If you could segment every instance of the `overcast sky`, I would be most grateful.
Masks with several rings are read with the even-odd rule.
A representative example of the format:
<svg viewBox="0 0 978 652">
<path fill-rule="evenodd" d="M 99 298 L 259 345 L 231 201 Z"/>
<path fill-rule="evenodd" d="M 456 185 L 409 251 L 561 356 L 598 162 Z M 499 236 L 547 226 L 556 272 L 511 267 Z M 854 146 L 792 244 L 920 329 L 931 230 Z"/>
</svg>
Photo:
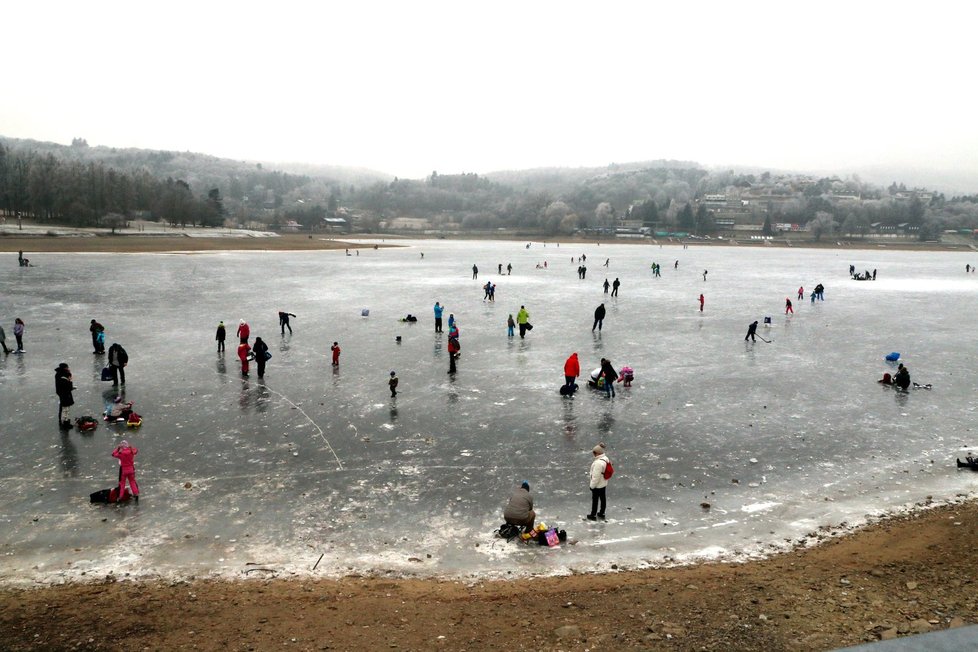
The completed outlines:
<svg viewBox="0 0 978 652">
<path fill-rule="evenodd" d="M 271 2 L 52 2 L 34 0 L 2 3 L 3 47 L 0 135 L 68 143 L 77 135 L 94 145 L 194 151 L 240 159 L 364 166 L 404 177 L 548 166 L 574 166 L 668 158 L 697 161 L 706 165 L 748 165 L 778 169 L 847 169 L 885 165 L 978 172 L 978 135 L 975 28 L 978 6 L 968 2 L 538 2 L 427 1 Z"/>
</svg>

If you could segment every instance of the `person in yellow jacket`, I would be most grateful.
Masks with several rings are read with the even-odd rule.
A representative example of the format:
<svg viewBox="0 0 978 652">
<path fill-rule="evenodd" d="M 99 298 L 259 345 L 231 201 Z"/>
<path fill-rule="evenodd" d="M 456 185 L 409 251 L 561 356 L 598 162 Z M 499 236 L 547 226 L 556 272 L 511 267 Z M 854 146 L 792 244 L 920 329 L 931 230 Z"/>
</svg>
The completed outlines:
<svg viewBox="0 0 978 652">
<path fill-rule="evenodd" d="M 528 323 L 529 315 L 525 308 L 522 304 L 517 316 L 517 321 L 520 333 L 520 338 L 523 339 L 527 331 L 532 329 L 532 326 Z"/>
</svg>

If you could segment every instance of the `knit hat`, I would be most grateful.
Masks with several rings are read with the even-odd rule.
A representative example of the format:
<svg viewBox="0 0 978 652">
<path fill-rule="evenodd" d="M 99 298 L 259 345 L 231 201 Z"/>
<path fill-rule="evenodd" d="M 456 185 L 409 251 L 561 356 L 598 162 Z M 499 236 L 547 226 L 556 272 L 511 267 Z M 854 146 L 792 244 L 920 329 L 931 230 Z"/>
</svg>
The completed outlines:
<svg viewBox="0 0 978 652">
<path fill-rule="evenodd" d="M 603 454 L 604 454 L 605 450 L 605 447 L 600 443 L 593 448 L 593 453 L 598 455 Z"/>
<path fill-rule="evenodd" d="M 120 448 L 128 448 L 131 446 L 130 445 L 127 440 L 122 440 L 119 445 Z"/>
<path fill-rule="evenodd" d="M 65 362 L 63 362 L 58 365 L 56 371 L 59 371 L 63 369 L 69 369 L 69 365 Z"/>
<path fill-rule="evenodd" d="M 525 480 L 521 482 L 521 487 L 526 490 L 529 491 L 530 487 L 527 481 Z"/>
<path fill-rule="evenodd" d="M 392 370 L 391 372 L 390 370 L 390 375 L 393 376 L 397 375 L 396 374 L 396 372 Z"/>
</svg>

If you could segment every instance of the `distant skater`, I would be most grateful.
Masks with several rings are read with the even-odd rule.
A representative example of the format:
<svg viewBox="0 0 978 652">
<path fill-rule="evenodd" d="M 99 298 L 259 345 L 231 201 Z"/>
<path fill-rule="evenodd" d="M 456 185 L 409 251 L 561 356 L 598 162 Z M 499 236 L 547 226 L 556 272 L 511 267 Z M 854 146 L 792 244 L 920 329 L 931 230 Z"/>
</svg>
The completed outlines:
<svg viewBox="0 0 978 652">
<path fill-rule="evenodd" d="M 478 269 L 477 265 L 474 264 L 472 267 L 473 277 L 472 275 L 473 280 L 478 278 Z"/>
<path fill-rule="evenodd" d="M 620 288 L 620 282 L 618 278 L 616 276 L 616 278 L 612 284 L 612 289 L 611 296 L 616 297 L 618 296 L 619 286 Z"/>
<path fill-rule="evenodd" d="M 679 262 L 677 259 L 674 264 L 674 269 L 678 269 Z"/>
<path fill-rule="evenodd" d="M 786 315 L 790 313 L 793 314 L 793 307 L 790 298 L 786 297 L 785 312 Z"/>
<path fill-rule="evenodd" d="M 241 343 L 247 343 L 250 336 L 250 328 L 243 318 L 241 319 L 237 331 L 237 335 Z"/>
<path fill-rule="evenodd" d="M 507 333 L 508 337 L 514 337 L 515 333 L 514 332 L 516 325 L 514 318 L 512 314 L 509 314 L 507 321 Z"/>
<path fill-rule="evenodd" d="M 607 294 L 609 293 L 610 285 L 610 281 L 606 278 L 604 281 L 603 285 L 604 293 Z"/>
<path fill-rule="evenodd" d="M 287 327 L 291 336 L 292 332 L 289 318 L 297 315 L 283 311 L 279 311 L 278 314 L 280 322 L 281 334 L 283 335 L 285 334 L 285 330 Z"/>
<path fill-rule="evenodd" d="M 756 342 L 756 332 L 758 321 L 755 321 L 750 324 L 746 335 L 744 339 L 746 342 L 749 338 L 752 342 Z"/>
<path fill-rule="evenodd" d="M 511 263 L 508 263 L 506 268 L 507 270 L 507 276 L 510 275 L 511 275 L 512 267 Z"/>
<path fill-rule="evenodd" d="M 605 263 L 604 265 L 606 268 L 610 266 L 610 258 L 607 258 Z"/>
<path fill-rule="evenodd" d="M 483 300 L 485 301 L 489 299 L 491 290 L 491 282 L 487 282 L 483 287 L 484 292 L 484 296 Z"/>
<path fill-rule="evenodd" d="M 876 271 L 875 267 L 872 273 L 872 278 L 875 282 L 877 274 L 877 269 Z"/>
<path fill-rule="evenodd" d="M 391 397 L 396 397 L 397 393 L 397 387 L 399 383 L 399 380 L 396 375 L 396 372 L 392 370 L 390 373 L 390 377 L 388 381 L 389 388 L 391 393 Z"/>
<path fill-rule="evenodd" d="M 135 476 L 134 458 L 138 453 L 138 449 L 131 446 L 126 440 L 122 440 L 118 446 L 113 450 L 112 456 L 120 460 L 120 471 L 118 497 L 121 501 L 125 488 L 127 481 L 136 504 L 139 500 L 139 491 Z"/>
<path fill-rule="evenodd" d="M 498 274 L 501 275 L 502 275 L 502 263 L 499 263 L 498 266 Z"/>
<path fill-rule="evenodd" d="M 797 293 L 797 300 L 803 300 L 804 298 L 804 290 L 803 286 L 800 286 Z"/>
<path fill-rule="evenodd" d="M 257 368 L 257 374 L 258 378 L 263 378 L 265 369 L 265 366 L 268 359 L 268 346 L 260 337 L 256 337 L 253 349 L 252 349 Z"/>
<path fill-rule="evenodd" d="M 434 308 L 435 332 L 438 333 L 444 332 L 442 330 L 442 322 L 443 306 L 441 306 L 439 302 L 436 301 Z"/>
<path fill-rule="evenodd" d="M 341 351 L 339 345 L 338 347 L 338 342 L 334 341 L 330 349 L 332 355 L 332 359 L 331 366 L 338 366 Z"/>
<path fill-rule="evenodd" d="M 216 331 L 217 352 L 224 352 L 225 350 L 226 328 L 223 321 L 220 321 Z"/>
<path fill-rule="evenodd" d="M 600 332 L 602 328 L 603 324 L 603 320 L 606 315 L 606 309 L 603 303 L 595 309 L 594 314 L 594 322 L 592 328 L 592 333 L 596 328 Z"/>
<path fill-rule="evenodd" d="M 700 312 L 703 312 L 704 308 L 705 298 L 703 294 L 699 294 L 699 308 Z"/>
<path fill-rule="evenodd" d="M 703 275 L 703 280 L 706 281 L 707 279 L 708 270 L 704 270 Z"/>
</svg>

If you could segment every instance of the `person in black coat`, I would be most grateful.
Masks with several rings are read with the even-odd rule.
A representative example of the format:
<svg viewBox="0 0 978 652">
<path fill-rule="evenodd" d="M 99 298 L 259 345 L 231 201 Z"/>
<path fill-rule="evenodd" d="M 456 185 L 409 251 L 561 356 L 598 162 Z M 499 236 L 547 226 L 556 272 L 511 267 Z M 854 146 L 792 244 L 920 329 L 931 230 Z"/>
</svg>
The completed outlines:
<svg viewBox="0 0 978 652">
<path fill-rule="evenodd" d="M 899 387 L 902 391 L 907 391 L 911 383 L 911 381 L 908 369 L 901 363 L 898 367 L 898 370 L 893 379 L 893 383 Z"/>
<path fill-rule="evenodd" d="M 746 341 L 749 339 L 754 342 L 756 342 L 756 331 L 758 323 L 756 320 L 749 325 L 748 331 L 744 339 Z"/>
<path fill-rule="evenodd" d="M 55 386 L 59 401 L 59 410 L 58 417 L 59 425 L 63 428 L 70 428 L 72 424 L 68 415 L 68 408 L 74 404 L 72 393 L 73 389 L 73 381 L 71 372 L 67 363 L 61 363 L 55 370 Z"/>
<path fill-rule="evenodd" d="M 606 310 L 604 304 L 602 303 L 595 309 L 594 314 L 594 323 L 592 327 L 592 332 L 597 328 L 599 332 L 602 327 L 604 318 L 606 314 Z"/>
<path fill-rule="evenodd" d="M 257 365 L 257 372 L 258 378 L 263 378 L 265 367 L 267 360 L 268 346 L 260 337 L 256 337 L 252 351 L 255 357 L 255 361 Z"/>
<path fill-rule="evenodd" d="M 216 331 L 217 350 L 219 353 L 225 351 L 226 328 L 223 321 L 220 321 Z"/>
<path fill-rule="evenodd" d="M 113 343 L 108 350 L 109 366 L 112 373 L 113 385 L 114 387 L 120 384 L 125 385 L 125 374 L 124 369 L 128 362 L 128 356 L 124 348 L 117 343 Z"/>
</svg>

